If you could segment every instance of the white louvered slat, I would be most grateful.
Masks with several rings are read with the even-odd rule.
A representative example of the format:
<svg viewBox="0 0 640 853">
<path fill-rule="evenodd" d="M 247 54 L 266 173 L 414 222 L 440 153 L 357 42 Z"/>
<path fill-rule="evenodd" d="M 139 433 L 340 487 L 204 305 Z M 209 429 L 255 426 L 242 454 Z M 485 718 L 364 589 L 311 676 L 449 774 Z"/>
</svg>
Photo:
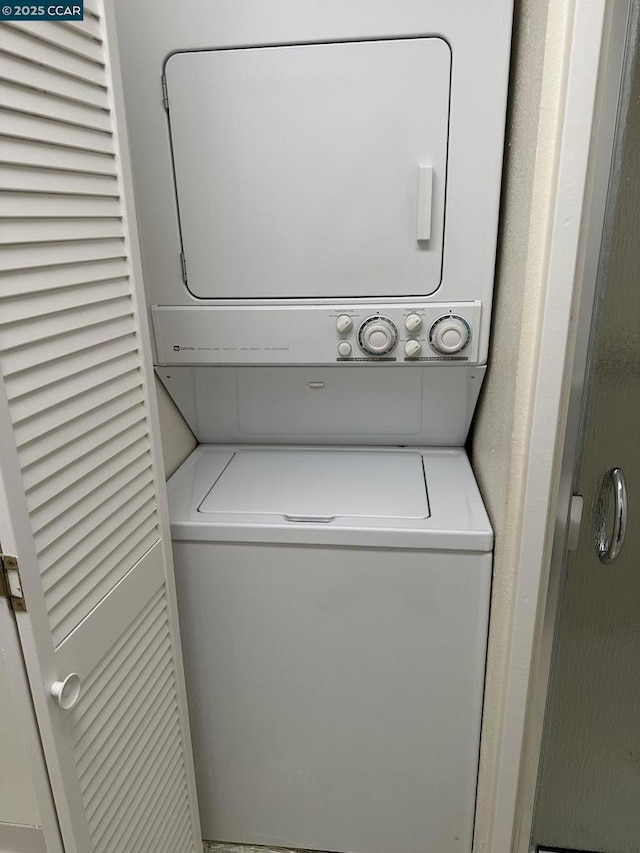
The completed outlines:
<svg viewBox="0 0 640 853">
<path fill-rule="evenodd" d="M 32 115 L 72 126 L 76 126 L 101 132 L 109 132 L 111 128 L 110 114 L 104 108 L 67 99 L 61 96 L 52 97 L 45 92 L 28 86 L 17 80 L 6 81 L 0 79 L 0 114 L 3 124 L 10 133 L 12 114 Z"/>
<path fill-rule="evenodd" d="M 170 692 L 171 679 L 169 669 L 171 658 L 167 650 L 150 660 L 153 674 L 150 678 L 145 672 L 140 672 L 135 680 L 129 681 L 128 688 L 134 695 L 137 689 L 145 697 L 138 707 L 148 724 L 140 727 L 138 741 L 130 745 L 132 749 L 109 750 L 110 766 L 106 763 L 101 763 L 100 768 L 103 774 L 99 779 L 99 786 L 93 791 L 89 785 L 85 791 L 85 804 L 89 821 L 94 823 L 97 828 L 108 823 L 108 819 L 113 803 L 103 796 L 105 790 L 115 785 L 126 785 L 132 767 L 152 757 L 149 753 L 149 742 L 154 737 L 152 726 L 159 726 L 166 739 L 176 734 L 165 726 L 172 716 L 173 708 L 173 698 Z M 167 740 L 156 743 L 159 752 Z M 126 790 L 121 792 L 126 798 Z"/>
<path fill-rule="evenodd" d="M 102 15 L 102 10 L 100 0 L 85 0 L 84 5 L 85 18 L 88 16 L 92 16 L 96 18 L 96 19 L 100 19 Z"/>
<path fill-rule="evenodd" d="M 118 183 L 116 177 L 87 174 L 70 170 L 49 169 L 45 164 L 42 168 L 8 166 L 0 163 L 0 184 L 6 191 L 72 194 L 86 196 L 97 196 L 118 197 Z"/>
<path fill-rule="evenodd" d="M 165 848 L 173 853 L 180 849 L 180 842 L 184 843 L 188 838 L 186 827 L 188 820 L 185 793 L 183 788 L 167 791 L 160 777 L 155 783 L 154 796 L 150 801 L 148 813 L 132 838 L 132 843 L 138 845 L 137 849 L 141 849 L 143 842 L 147 840 L 147 849 L 156 853 L 161 850 L 160 844 L 170 845 Z M 166 816 L 166 824 L 159 827 L 155 819 L 155 811 Z M 169 826 L 171 830 L 169 836 L 161 834 L 165 831 L 165 826 Z"/>
<path fill-rule="evenodd" d="M 124 661 L 120 660 L 122 648 L 126 645 L 129 634 L 119 639 L 108 660 L 103 661 L 99 672 L 91 672 L 84 681 L 82 712 L 77 718 L 74 724 L 76 764 L 81 782 L 86 787 L 92 777 L 91 773 L 98 771 L 109 748 L 115 745 L 115 738 L 124 734 L 119 725 L 120 718 L 129 712 L 133 695 L 125 681 L 141 659 L 146 681 L 159 678 L 157 673 L 152 674 L 149 665 L 150 657 L 158 651 L 157 637 L 164 629 L 162 602 L 157 600 L 158 596 L 150 596 L 150 601 L 138 618 L 136 626 L 131 626 L 132 651 Z M 124 697 L 111 694 L 105 701 L 101 696 L 101 681 L 110 681 L 119 675 Z M 105 717 L 103 725 L 99 727 L 94 724 L 101 715 Z"/>
<path fill-rule="evenodd" d="M 118 217 L 120 210 L 119 199 L 115 197 L 92 197 L 79 195 L 22 193 L 15 192 L 11 193 L 11 205 L 15 217 L 26 218 L 76 218 L 85 217 L 90 219 L 103 218 L 113 219 Z M 0 209 L 0 219 L 8 219 Z M 47 282 L 52 274 L 56 271 L 48 271 L 47 276 Z M 27 281 L 24 286 L 29 286 Z"/>
<path fill-rule="evenodd" d="M 45 68 L 33 63 L 5 53 L 0 53 L 0 75 L 4 80 L 15 81 L 14 85 L 22 89 L 29 89 L 33 91 L 39 91 L 69 102 L 106 112 L 108 111 L 108 100 L 107 95 L 103 88 L 88 82 L 61 73 L 54 76 Z"/>
<path fill-rule="evenodd" d="M 43 293 L 25 294 L 23 298 L 14 300 L 3 312 L 0 318 L 0 325 L 6 325 L 32 321 L 36 318 L 59 315 L 63 312 L 74 312 L 83 307 L 94 306 L 127 298 L 130 285 L 126 278 L 104 282 L 97 288 L 93 283 L 83 283 L 74 287 L 60 288 Z M 62 228 L 74 228 L 73 223 L 62 223 Z M 83 233 L 83 224 L 77 229 Z M 0 234 L 4 231 L 0 223 Z M 94 224 L 89 220 L 88 225 Z"/>
<path fill-rule="evenodd" d="M 38 532 L 43 527 L 65 516 L 67 512 L 79 503 L 87 498 L 107 480 L 111 481 L 112 476 L 119 473 L 125 467 L 136 462 L 142 458 L 147 459 L 148 449 L 143 439 L 127 446 L 120 452 L 107 457 L 101 466 L 87 473 L 85 477 L 45 503 L 31 510 L 36 541 Z"/>
<path fill-rule="evenodd" d="M 53 339 L 59 336 L 66 336 L 77 328 L 86 330 L 95 326 L 116 322 L 133 314 L 130 298 L 124 297 L 101 300 L 96 303 L 74 307 L 63 313 L 59 312 L 54 313 L 47 310 L 51 295 L 42 296 L 42 309 L 37 311 L 36 316 L 19 322 L 0 324 L 0 347 L 6 351 L 29 345 L 37 334 L 44 340 Z M 65 348 L 64 355 L 69 351 Z"/>
<path fill-rule="evenodd" d="M 6 110 L 0 113 L 0 125 L 3 133 L 7 138 L 61 145 L 78 150 L 83 150 L 114 154 L 113 136 L 109 132 L 84 128 L 51 118 L 25 113 Z"/>
<path fill-rule="evenodd" d="M 40 553 L 44 587 L 47 592 L 51 592 L 49 598 L 52 608 L 58 607 L 65 597 L 75 592 L 79 588 L 75 582 L 75 571 L 87 558 L 89 554 L 93 555 L 93 562 L 98 564 L 109 556 L 115 542 L 125 542 L 130 532 L 138 529 L 139 525 L 149 519 L 153 519 L 154 508 L 154 495 L 152 486 L 136 484 L 133 495 L 128 500 L 123 499 L 117 507 L 104 507 L 102 512 L 98 514 L 96 526 L 74 542 L 72 547 L 64 553 L 53 563 L 46 551 Z"/>
<path fill-rule="evenodd" d="M 53 406 L 22 422 L 16 423 L 15 430 L 18 448 L 30 443 L 31 454 L 34 455 L 34 444 L 40 436 L 47 437 L 64 429 L 65 425 L 74 423 L 79 419 L 91 414 L 103 406 L 125 394 L 141 388 L 141 380 L 139 370 L 135 369 L 124 375 L 119 375 L 117 383 L 106 382 L 102 385 L 89 391 L 82 391 L 67 400 L 61 406 Z M 44 452 L 36 455 L 45 455 Z"/>
<path fill-rule="evenodd" d="M 62 515 L 55 518 L 39 530 L 38 543 L 39 549 L 44 552 L 50 545 L 60 543 L 63 550 L 67 551 L 76 543 L 81 525 L 89 524 L 95 515 L 100 513 L 103 506 L 107 506 L 121 494 L 152 480 L 151 460 L 148 454 L 141 454 L 138 458 L 114 471 L 108 484 L 102 484 L 95 488 L 82 500 L 75 503 Z"/>
<path fill-rule="evenodd" d="M 172 673 L 172 653 L 164 593 L 162 588 L 88 679 L 74 715 L 75 750 L 80 782 L 86 807 L 94 853 L 121 851 L 152 852 L 169 840 L 172 849 L 194 850 L 187 810 L 187 781 L 177 722 L 177 699 Z"/>
<path fill-rule="evenodd" d="M 67 29 L 80 37 L 103 44 L 103 37 L 101 25 L 99 19 L 93 15 L 85 15 L 85 19 L 81 22 L 67 21 L 58 23 L 59 27 Z"/>
<path fill-rule="evenodd" d="M 83 583 L 74 585 L 71 594 L 64 596 L 58 604 L 52 605 L 50 613 L 53 639 L 56 644 L 60 643 L 80 621 L 93 610 L 125 575 L 124 566 L 135 564 L 143 557 L 158 540 L 158 528 L 150 513 L 137 524 L 129 522 L 126 529 L 119 531 L 108 548 L 103 548 L 95 553 L 99 557 L 108 552 L 108 556 L 96 565 L 95 571 L 83 577 Z"/>
<path fill-rule="evenodd" d="M 62 420 L 56 428 L 50 428 L 39 418 L 42 429 L 32 431 L 31 439 L 25 434 L 27 426 L 33 425 L 25 421 L 30 415 L 34 417 L 60 405 L 63 396 L 57 394 L 60 385 L 71 380 L 75 383 L 67 399 L 77 398 L 83 389 L 94 387 L 91 383 L 95 376 L 91 371 L 103 365 L 114 374 L 120 370 L 121 359 L 128 357 L 134 360 L 136 339 L 130 333 L 105 344 L 102 349 L 87 350 L 60 362 L 52 362 L 40 371 L 15 376 L 7 381 L 9 397 L 24 406 L 21 412 L 22 417 L 15 421 L 21 425 L 17 431 L 19 447 L 23 455 L 25 467 L 65 446 L 69 442 L 81 438 L 86 432 L 105 420 L 109 420 L 112 413 L 121 411 L 120 405 L 129 407 L 131 398 L 140 403 L 140 375 L 132 366 L 134 389 L 103 396 L 102 412 L 96 413 L 96 407 Z M 39 446 L 32 439 L 47 434 L 47 445 Z M 31 410 L 27 402 L 32 404 Z"/>
<path fill-rule="evenodd" d="M 38 543 L 42 552 L 46 553 L 48 547 L 54 545 L 59 547 L 63 553 L 67 552 L 78 542 L 78 534 L 86 524 L 90 524 L 96 514 L 99 514 L 102 507 L 116 501 L 121 492 L 137 489 L 140 483 L 144 484 L 153 480 L 150 457 L 143 455 L 132 463 L 118 470 L 108 483 L 103 485 L 89 494 L 86 499 L 73 505 L 65 515 L 63 522 L 59 517 L 41 529 Z"/>
<path fill-rule="evenodd" d="M 11 297 L 57 289 L 61 287 L 104 282 L 117 278 L 127 277 L 128 271 L 126 259 L 119 255 L 114 259 L 90 259 L 59 267 L 50 267 L 40 270 L 27 267 L 23 272 L 14 270 L 11 276 L 5 276 L 1 282 L 3 296 L 5 300 Z M 15 196 L 12 196 L 12 205 L 15 201 Z"/>
<path fill-rule="evenodd" d="M 131 315 L 126 314 L 76 331 L 69 331 L 67 335 L 52 335 L 29 348 L 25 346 L 15 347 L 8 351 L 6 357 L 8 376 L 12 376 L 22 369 L 34 385 L 38 385 L 38 379 L 43 379 L 43 385 L 58 365 L 62 367 L 62 375 L 67 365 L 74 368 L 74 362 L 84 354 L 88 356 L 87 367 L 91 366 L 92 361 L 90 351 L 99 345 L 109 343 L 133 334 L 133 324 Z M 124 364 L 106 362 L 100 367 L 101 373 L 95 381 L 105 381 L 112 373 L 129 384 L 128 376 L 129 368 Z M 17 424 L 22 422 L 30 413 L 24 410 L 24 402 L 17 402 L 15 407 Z M 58 407 L 66 400 L 78 395 L 73 390 L 68 394 L 61 393 L 57 400 L 53 399 L 51 405 Z M 90 380 L 78 377 L 78 392 L 86 387 Z M 67 383 L 76 375 L 69 373 L 60 383 Z M 33 371 L 37 368 L 43 369 L 39 378 Z"/>
<path fill-rule="evenodd" d="M 110 343 L 114 347 L 118 344 L 123 345 L 124 353 L 112 359 L 92 364 L 93 359 L 104 355 L 96 350 L 82 350 L 71 358 L 49 364 L 41 371 L 45 376 L 29 374 L 34 384 L 63 374 L 69 362 L 76 362 L 80 368 L 76 371 L 70 370 L 63 380 L 49 382 L 38 389 L 17 399 L 15 403 L 17 433 L 21 446 L 28 440 L 45 435 L 56 443 L 50 444 L 49 439 L 38 459 L 48 455 L 50 447 L 59 451 L 63 445 L 55 441 L 55 436 L 62 434 L 65 425 L 95 410 L 96 404 L 106 404 L 130 390 L 141 386 L 141 377 L 135 361 L 136 354 L 126 334 Z M 24 465 L 31 464 L 36 455 L 32 453 L 29 462 Z M 87 360 L 87 365 L 81 366 L 84 356 Z M 74 437 L 79 438 L 81 434 L 77 432 Z M 27 384 L 23 380 L 22 387 Z"/>
<path fill-rule="evenodd" d="M 119 657 L 115 654 L 105 668 L 103 678 L 107 680 L 118 679 L 122 697 L 110 696 L 106 702 L 99 692 L 100 681 L 90 680 L 82 692 L 85 703 L 83 713 L 76 726 L 76 764 L 85 794 L 85 801 L 88 807 L 93 800 L 97 789 L 117 762 L 118 756 L 146 725 L 142 720 L 134 727 L 126 729 L 121 726 L 122 719 L 131 712 L 131 707 L 135 700 L 133 687 L 137 686 L 144 691 L 148 701 L 147 712 L 156 712 L 158 692 L 166 675 L 163 663 L 168 659 L 166 649 L 162 649 L 160 639 L 165 627 L 163 620 L 147 612 L 137 623 L 135 649 L 118 667 Z M 103 725 L 99 727 L 94 724 L 104 717 Z"/>
<path fill-rule="evenodd" d="M 117 434 L 111 437 L 108 442 L 98 447 L 94 451 L 79 458 L 70 465 L 62 469 L 59 473 L 39 482 L 27 490 L 27 499 L 30 510 L 35 512 L 46 504 L 65 495 L 75 493 L 76 488 L 82 488 L 90 476 L 100 469 L 108 462 L 116 458 L 122 453 L 144 442 L 146 423 L 137 423 L 135 428 L 122 434 Z"/>
<path fill-rule="evenodd" d="M 98 153 L 81 150 L 71 146 L 46 142 L 33 142 L 23 139 L 17 140 L 4 136 L 0 136 L 0 162 L 13 165 L 34 166 L 41 169 L 43 164 L 52 169 L 58 169 L 96 175 L 116 176 L 115 155 L 108 153 Z"/>
<path fill-rule="evenodd" d="M 35 269 L 39 267 L 51 267 L 88 261 L 100 261 L 126 257 L 126 250 L 123 239 L 116 240 L 68 241 L 62 244 L 56 243 L 47 243 L 37 244 L 31 247 L 27 254 L 23 248 L 17 248 L 11 245 L 4 247 L 0 256 L 0 272 L 18 271 L 25 269 Z"/>
<path fill-rule="evenodd" d="M 62 76 L 77 80 L 84 86 L 91 85 L 104 93 L 104 106 L 108 109 L 108 102 L 106 98 L 106 84 L 103 62 L 99 59 L 88 60 L 68 49 L 62 44 L 55 45 L 39 38 L 37 24 L 30 28 L 15 28 L 9 23 L 4 27 L 0 50 L 4 54 L 10 55 L 26 65 L 30 63 L 41 68 L 43 73 L 47 74 L 47 81 L 55 75 L 56 80 Z M 11 75 L 2 75 L 11 79 Z M 19 75 L 16 79 L 22 79 Z"/>
<path fill-rule="evenodd" d="M 39 719 L 65 847 L 71 853 L 193 853 L 200 847 L 183 683 L 174 648 L 176 610 L 166 562 L 147 394 L 147 375 L 141 351 L 140 324 L 130 256 L 131 234 L 123 197 L 123 182 L 101 0 L 86 0 L 84 22 L 0 23 L 0 414 L 15 448 L 13 479 L 28 532 L 27 559 L 20 564 L 29 611 L 23 614 L 34 653 L 25 655 Z M 65 722 L 49 696 L 51 673 L 76 672 L 84 680 L 80 702 Z"/>
<path fill-rule="evenodd" d="M 124 236 L 122 220 L 116 217 L 110 219 L 105 217 L 95 218 L 34 218 L 24 219 L 0 220 L 0 244 L 17 244 L 22 245 L 41 241 L 48 242 L 63 242 L 75 239 L 81 240 L 98 239 L 120 239 Z"/>
<path fill-rule="evenodd" d="M 155 849 L 159 853 L 184 853 L 185 831 L 189 818 L 188 814 L 184 806 L 184 797 L 183 800 L 183 808 L 178 812 L 178 818 L 171 818 L 169 825 L 174 827 L 169 836 L 163 839 L 157 831 L 156 835 L 158 845 Z M 149 849 L 154 850 L 154 848 Z"/>
<path fill-rule="evenodd" d="M 103 52 L 101 41 L 86 37 L 81 30 L 75 30 L 62 26 L 57 22 L 42 21 L 30 22 L 14 21 L 6 25 L 11 28 L 24 33 L 36 39 L 67 51 L 102 66 L 104 65 Z"/>
<path fill-rule="evenodd" d="M 93 451 L 99 446 L 111 445 L 114 439 L 126 435 L 130 437 L 144 434 L 145 426 L 145 412 L 141 406 L 127 410 L 113 418 L 104 420 L 92 430 L 76 438 L 70 443 L 53 453 L 49 453 L 34 463 L 23 468 L 23 482 L 28 493 L 33 489 L 57 476 L 61 477 L 63 473 L 79 465 L 80 461 L 86 459 L 95 459 Z M 55 487 L 60 487 L 58 482 Z"/>
</svg>

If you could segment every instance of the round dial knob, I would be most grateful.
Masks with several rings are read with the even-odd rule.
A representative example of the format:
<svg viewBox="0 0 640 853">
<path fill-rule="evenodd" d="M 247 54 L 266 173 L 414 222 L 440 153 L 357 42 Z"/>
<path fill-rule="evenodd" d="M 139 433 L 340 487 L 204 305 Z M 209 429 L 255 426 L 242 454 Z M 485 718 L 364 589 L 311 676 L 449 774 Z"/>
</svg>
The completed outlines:
<svg viewBox="0 0 640 853">
<path fill-rule="evenodd" d="M 405 342 L 404 350 L 406 357 L 411 358 L 416 358 L 421 355 L 422 348 L 421 343 L 417 340 L 411 339 Z"/>
<path fill-rule="evenodd" d="M 347 357 L 351 355 L 352 349 L 351 343 L 348 341 L 340 341 L 337 348 L 338 352 L 341 357 Z"/>
<path fill-rule="evenodd" d="M 350 316 L 343 314 L 338 317 L 336 322 L 336 326 L 339 333 L 346 333 L 350 331 L 353 327 L 353 322 Z"/>
<path fill-rule="evenodd" d="M 379 316 L 375 316 L 366 319 L 361 325 L 358 334 L 358 338 L 361 349 L 366 353 L 370 355 L 378 356 L 387 354 L 393 351 L 397 343 L 397 329 L 393 321 L 387 317 Z"/>
<path fill-rule="evenodd" d="M 468 344 L 471 338 L 471 328 L 465 319 L 456 315 L 446 315 L 435 321 L 430 330 L 430 345 L 436 352 L 449 355 L 461 352 Z"/>
<path fill-rule="evenodd" d="M 422 319 L 417 313 L 412 313 L 407 316 L 405 322 L 405 326 L 407 330 L 412 333 L 417 331 L 421 329 L 422 325 Z"/>
</svg>

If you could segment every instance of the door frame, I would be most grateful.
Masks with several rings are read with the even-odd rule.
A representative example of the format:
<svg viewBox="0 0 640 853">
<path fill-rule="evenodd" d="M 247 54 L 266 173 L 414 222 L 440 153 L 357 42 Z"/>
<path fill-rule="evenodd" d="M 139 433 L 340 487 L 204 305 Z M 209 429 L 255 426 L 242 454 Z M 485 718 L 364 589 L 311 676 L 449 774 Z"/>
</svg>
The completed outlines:
<svg viewBox="0 0 640 853">
<path fill-rule="evenodd" d="M 39 813 L 39 826 L 30 827 L 13 824 L 0 824 L 0 833 L 5 829 L 12 832 L 11 843 L 21 845 L 15 849 L 39 849 L 43 840 L 48 853 L 64 853 L 57 816 L 28 680 L 15 619 L 7 599 L 0 598 L 0 641 L 4 660 L 10 680 L 10 696 L 6 699 L 15 709 L 16 727 L 24 748 L 24 755 Z M 9 523 L 8 496 L 4 481 L 0 474 L 0 531 L 3 553 L 12 554 L 14 544 L 11 535 L 11 527 Z"/>
<path fill-rule="evenodd" d="M 566 49 L 568 69 L 564 83 L 563 115 L 550 227 L 544 301 L 533 387 L 533 408 L 528 438 L 527 465 L 512 614 L 512 632 L 504 681 L 503 720 L 498 746 L 500 757 L 492 802 L 493 830 L 489 848 L 495 853 L 526 853 L 530 848 L 536 786 L 556 615 L 569 526 L 575 466 L 578 462 L 582 404 L 608 189 L 615 142 L 616 120 L 630 13 L 638 0 L 574 0 L 571 29 Z M 482 853 L 482 844 L 476 838 L 476 851 Z"/>
</svg>

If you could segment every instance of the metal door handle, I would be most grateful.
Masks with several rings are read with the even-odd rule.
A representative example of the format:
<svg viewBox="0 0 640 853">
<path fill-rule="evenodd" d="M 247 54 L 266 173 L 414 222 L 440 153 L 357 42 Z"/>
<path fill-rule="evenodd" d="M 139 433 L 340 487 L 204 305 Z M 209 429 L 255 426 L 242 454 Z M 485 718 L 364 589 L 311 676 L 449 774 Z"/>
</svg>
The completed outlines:
<svg viewBox="0 0 640 853">
<path fill-rule="evenodd" d="M 628 507 L 626 483 L 622 468 L 612 468 L 608 474 L 613 488 L 614 508 L 613 530 L 610 540 L 606 528 L 607 514 L 603 505 L 601 523 L 597 541 L 598 555 L 601 562 L 606 565 L 613 563 L 620 554 L 624 545 L 627 526 Z M 606 482 L 603 485 L 603 495 Z"/>
</svg>

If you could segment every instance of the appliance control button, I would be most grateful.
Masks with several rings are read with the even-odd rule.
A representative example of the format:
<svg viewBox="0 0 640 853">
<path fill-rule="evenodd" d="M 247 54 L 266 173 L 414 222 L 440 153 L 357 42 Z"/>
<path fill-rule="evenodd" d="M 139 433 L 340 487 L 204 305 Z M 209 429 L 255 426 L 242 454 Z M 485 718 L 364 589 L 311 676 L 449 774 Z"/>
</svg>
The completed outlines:
<svg viewBox="0 0 640 853">
<path fill-rule="evenodd" d="M 346 357 L 350 356 L 352 351 L 352 347 L 350 342 L 345 340 L 346 341 L 340 341 L 337 346 L 338 352 L 341 357 Z"/>
<path fill-rule="evenodd" d="M 351 331 L 353 327 L 353 322 L 350 316 L 343 314 L 338 317 L 336 322 L 336 326 L 339 333 L 347 333 Z"/>
<path fill-rule="evenodd" d="M 416 358 L 421 355 L 422 347 L 420 341 L 412 339 L 405 342 L 404 350 L 406 357 L 411 358 Z"/>
<path fill-rule="evenodd" d="M 358 336 L 359 345 L 364 352 L 370 355 L 378 356 L 385 355 L 393 351 L 397 344 L 397 329 L 394 322 L 389 318 L 381 316 L 374 316 L 366 319 L 361 325 L 359 329 Z"/>
<path fill-rule="evenodd" d="M 436 320 L 431 327 L 429 340 L 432 348 L 437 352 L 443 354 L 455 354 L 465 349 L 471 339 L 471 328 L 465 319 L 456 315 L 447 315 Z"/>
<path fill-rule="evenodd" d="M 410 313 L 406 318 L 405 322 L 405 326 L 408 331 L 412 333 L 416 332 L 421 329 L 422 325 L 422 319 L 419 315 L 415 313 Z"/>
</svg>

